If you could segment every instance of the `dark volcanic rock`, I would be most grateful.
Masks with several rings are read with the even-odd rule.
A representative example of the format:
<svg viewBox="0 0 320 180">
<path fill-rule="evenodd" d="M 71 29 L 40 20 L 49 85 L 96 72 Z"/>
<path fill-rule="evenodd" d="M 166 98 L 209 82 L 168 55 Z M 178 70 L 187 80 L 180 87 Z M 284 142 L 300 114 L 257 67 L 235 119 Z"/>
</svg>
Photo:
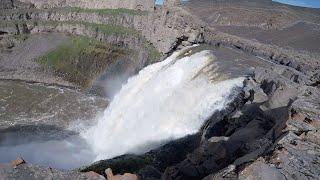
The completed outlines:
<svg viewBox="0 0 320 180">
<path fill-rule="evenodd" d="M 171 142 L 157 149 L 151 151 L 143 155 L 125 155 L 121 156 L 108 160 L 102 160 L 95 163 L 89 166 L 78 169 L 83 172 L 94 171 L 100 174 L 104 174 L 105 169 L 111 168 L 115 174 L 122 174 L 127 172 L 132 173 L 136 173 L 144 177 L 159 177 L 160 172 L 163 172 L 168 165 L 172 165 L 177 163 L 184 159 L 188 153 L 192 152 L 199 145 L 200 139 L 200 135 L 196 134 Z"/>
<path fill-rule="evenodd" d="M 224 140 L 216 142 L 204 141 L 202 143 L 195 151 L 187 156 L 187 159 L 176 165 L 167 169 L 163 177 L 165 179 L 198 179 L 207 175 L 213 172 L 216 172 L 234 161 L 238 158 L 242 157 L 244 159 L 237 159 L 241 162 L 261 154 L 267 147 L 271 145 L 272 138 L 264 135 L 271 129 L 273 122 L 270 118 L 263 114 L 262 110 L 259 109 L 256 104 L 250 104 L 240 112 L 244 115 L 225 120 L 224 130 L 221 135 L 225 135 L 229 137 L 226 141 Z"/>
<path fill-rule="evenodd" d="M 238 118 L 237 124 L 247 130 L 251 127 L 264 135 L 261 139 L 252 144 L 249 139 L 245 139 L 245 143 L 253 152 L 249 151 L 245 152 L 248 148 L 242 147 L 235 156 L 240 152 L 244 152 L 245 155 L 227 164 L 229 168 L 225 168 L 220 171 L 213 171 L 211 175 L 207 176 L 205 179 L 279 179 L 319 179 L 320 176 L 319 171 L 320 167 L 319 160 L 319 156 L 320 152 L 319 143 L 320 138 L 318 134 L 319 128 L 319 89 L 301 84 L 293 79 L 286 73 L 282 73 L 287 68 L 279 66 L 277 68 L 263 69 L 257 69 L 255 79 L 257 87 L 253 88 L 257 92 L 258 87 L 268 96 L 267 101 L 257 104 L 260 109 L 261 115 L 252 114 L 253 120 L 248 114 L 246 118 Z M 256 124 L 254 119 L 257 118 L 263 121 L 268 116 L 268 126 L 262 125 L 263 129 L 268 130 L 263 132 L 263 130 L 253 126 L 249 126 L 250 123 Z M 225 132 L 224 136 L 228 136 L 229 132 L 235 132 L 232 134 L 238 134 L 241 128 Z M 229 145 L 230 150 L 235 147 L 233 143 Z M 234 125 L 228 125 L 232 130 Z M 248 104 L 241 110 L 246 112 L 245 108 Z M 259 112 L 257 109 L 253 112 Z M 239 135 L 235 136 L 240 139 Z M 282 71 L 278 69 L 284 68 Z M 243 126 L 247 121 L 247 125 Z M 231 136 L 226 142 L 230 140 Z M 242 116 L 246 115 L 242 113 Z"/>
</svg>

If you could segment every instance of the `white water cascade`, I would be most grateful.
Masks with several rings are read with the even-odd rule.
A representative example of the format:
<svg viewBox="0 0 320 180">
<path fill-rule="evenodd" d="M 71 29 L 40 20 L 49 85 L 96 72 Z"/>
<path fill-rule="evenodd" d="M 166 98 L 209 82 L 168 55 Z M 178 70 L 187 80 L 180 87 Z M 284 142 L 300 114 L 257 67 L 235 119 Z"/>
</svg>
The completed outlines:
<svg viewBox="0 0 320 180">
<path fill-rule="evenodd" d="M 149 66 L 140 71 L 139 74 L 129 79 L 112 101 L 96 125 L 83 134 L 97 156 L 95 160 L 105 159 L 128 153 L 141 153 L 156 147 L 169 140 L 180 138 L 197 132 L 203 124 L 215 111 L 223 109 L 231 100 L 227 98 L 233 91 L 234 87 L 243 87 L 243 78 L 234 79 L 222 81 L 213 81 L 218 75 L 215 71 L 215 58 L 210 51 L 204 51 L 178 59 L 178 58 L 189 50 L 185 49 L 175 53 L 163 61 Z"/>
</svg>

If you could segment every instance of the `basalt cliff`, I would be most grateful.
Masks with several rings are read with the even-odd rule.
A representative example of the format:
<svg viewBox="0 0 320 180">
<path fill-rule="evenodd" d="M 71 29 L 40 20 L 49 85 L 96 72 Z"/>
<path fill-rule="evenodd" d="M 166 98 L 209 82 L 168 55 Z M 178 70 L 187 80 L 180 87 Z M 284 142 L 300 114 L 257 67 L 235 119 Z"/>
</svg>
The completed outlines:
<svg viewBox="0 0 320 180">
<path fill-rule="evenodd" d="M 164 59 L 177 50 L 197 44 L 201 45 L 191 49 L 190 54 L 206 49 L 212 50 L 226 76 L 231 77 L 239 74 L 245 77 L 244 84 L 225 109 L 214 114 L 197 133 L 168 143 L 144 154 L 136 155 L 130 154 L 96 162 L 90 165 L 70 171 L 63 171 L 52 168 L 30 164 L 19 158 L 10 164 L 0 164 L 0 179 L 88 179 L 220 179 L 320 179 L 320 173 L 320 41 L 320 10 L 286 5 L 266 0 L 228 0 L 224 1 L 196 0 L 185 2 L 174 0 L 166 0 L 163 6 L 155 5 L 153 0 L 108 0 L 104 1 L 70 0 L 1 0 L 0 5 L 0 80 L 16 80 L 58 85 L 79 89 L 83 92 L 93 92 L 99 96 L 105 96 L 99 92 L 99 82 L 109 81 L 104 76 L 126 73 L 123 82 L 147 65 Z M 94 50 L 81 52 L 86 53 L 71 62 L 69 67 L 76 68 L 76 71 L 64 68 L 58 63 L 46 63 L 42 57 L 67 39 L 74 36 L 88 38 L 93 42 Z M 76 40 L 71 42 L 84 42 Z M 121 89 L 119 84 L 116 89 Z"/>
</svg>

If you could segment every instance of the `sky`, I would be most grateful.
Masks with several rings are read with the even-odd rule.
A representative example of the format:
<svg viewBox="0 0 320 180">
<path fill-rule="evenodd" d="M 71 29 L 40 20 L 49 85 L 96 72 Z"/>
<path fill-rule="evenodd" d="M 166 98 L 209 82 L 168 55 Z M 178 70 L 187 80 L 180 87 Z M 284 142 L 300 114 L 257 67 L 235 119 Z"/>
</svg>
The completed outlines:
<svg viewBox="0 0 320 180">
<path fill-rule="evenodd" d="M 158 4 L 162 5 L 164 0 L 155 0 L 156 4 Z M 182 1 L 186 1 L 188 0 L 184 0 Z M 319 1 L 320 1 L 320 0 L 319 0 Z"/>
<path fill-rule="evenodd" d="M 156 4 L 163 4 L 163 0 L 156 0 Z"/>
<path fill-rule="evenodd" d="M 320 0 L 273 0 L 275 1 L 288 4 L 299 6 L 307 7 L 320 8 Z M 162 4 L 163 2 L 163 0 L 156 0 L 156 4 Z"/>
<path fill-rule="evenodd" d="M 275 1 L 288 4 L 299 6 L 308 7 L 320 8 L 320 0 L 273 0 Z"/>
</svg>

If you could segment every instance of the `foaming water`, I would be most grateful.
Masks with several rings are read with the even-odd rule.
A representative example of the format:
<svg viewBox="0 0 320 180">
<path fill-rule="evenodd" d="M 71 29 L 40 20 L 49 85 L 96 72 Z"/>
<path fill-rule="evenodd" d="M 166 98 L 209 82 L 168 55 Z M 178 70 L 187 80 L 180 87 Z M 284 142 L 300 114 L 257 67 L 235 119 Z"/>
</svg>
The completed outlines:
<svg viewBox="0 0 320 180">
<path fill-rule="evenodd" d="M 0 145 L 0 160 L 2 163 L 6 162 L 10 162 L 20 156 L 24 158 L 27 162 L 44 166 L 53 167 L 61 169 L 71 169 L 76 168 L 82 165 L 91 163 L 95 157 L 92 152 L 85 140 L 80 137 L 76 136 L 72 136 L 62 139 L 37 140 L 33 139 L 29 139 L 27 143 L 21 142 L 21 139 L 15 139 L 14 135 L 7 135 L 5 140 L 10 141 L 10 144 L 2 143 Z"/>
<path fill-rule="evenodd" d="M 82 165 L 91 163 L 95 157 L 85 139 L 79 136 L 79 132 L 91 125 L 90 119 L 94 118 L 96 114 L 104 110 L 107 104 L 104 99 L 97 97 L 86 95 L 70 89 L 44 85 L 14 81 L 0 81 L 0 163 L 8 163 L 20 156 L 22 157 L 29 163 L 62 169 L 69 169 L 78 167 Z"/>
<path fill-rule="evenodd" d="M 166 141 L 183 137 L 187 135 L 196 133 L 207 119 L 217 110 L 221 110 L 232 100 L 228 98 L 234 91 L 234 87 L 243 87 L 243 78 L 239 78 L 222 81 L 217 81 L 219 75 L 215 73 L 215 57 L 208 51 L 203 51 L 184 58 L 178 57 L 189 50 L 185 49 L 175 53 L 164 61 L 149 66 L 140 71 L 138 75 L 129 79 L 127 84 L 123 86 L 119 93 L 117 94 L 96 125 L 82 135 L 90 145 L 97 156 L 96 160 L 108 158 L 127 153 L 141 153 L 149 150 L 157 146 Z"/>
<path fill-rule="evenodd" d="M 85 119 L 90 119 L 104 107 L 100 99 L 96 99 L 67 89 L 52 88 L 40 85 L 32 85 L 13 82 L 1 82 L 0 95 L 2 110 L 0 107 L 0 124 L 2 128 L 0 132 L 0 162 L 9 162 L 21 155 L 27 162 L 62 169 L 70 169 L 89 164 L 96 160 L 105 159 L 128 153 L 142 153 L 159 146 L 167 141 L 183 137 L 197 132 L 203 124 L 215 111 L 224 109 L 230 101 L 233 93 L 238 93 L 239 87 L 243 86 L 243 78 L 225 80 L 228 78 L 221 75 L 218 64 L 210 51 L 202 51 L 190 56 L 186 56 L 190 49 L 188 48 L 175 53 L 164 61 L 146 67 L 135 76 L 129 79 L 95 123 Z M 31 114 L 29 104 L 33 104 Z M 17 106 L 13 112 L 11 106 Z M 20 104 L 15 104 L 17 97 Z"/>
</svg>

